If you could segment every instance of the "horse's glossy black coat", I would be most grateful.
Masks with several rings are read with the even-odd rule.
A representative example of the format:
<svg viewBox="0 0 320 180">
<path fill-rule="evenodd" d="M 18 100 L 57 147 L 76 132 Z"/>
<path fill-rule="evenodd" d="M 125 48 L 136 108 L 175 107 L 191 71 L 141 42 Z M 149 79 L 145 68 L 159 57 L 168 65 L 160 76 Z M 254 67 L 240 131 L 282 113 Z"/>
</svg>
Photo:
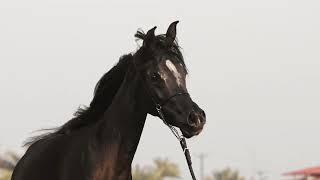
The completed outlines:
<svg viewBox="0 0 320 180">
<path fill-rule="evenodd" d="M 87 109 L 81 109 L 76 113 L 76 117 L 52 133 L 34 138 L 28 144 L 29 148 L 16 167 L 12 176 L 12 180 L 113 180 L 117 179 L 124 180 L 132 179 L 131 174 L 131 164 L 139 142 L 147 114 L 158 115 L 153 101 L 162 101 L 178 92 L 187 92 L 185 81 L 187 71 L 179 48 L 175 41 L 177 21 L 170 25 L 166 34 L 154 36 L 155 27 L 146 34 L 139 32 L 135 36 L 143 40 L 143 45 L 136 53 L 123 56 L 115 67 L 103 76 L 96 86 L 94 98 Z M 169 123 L 180 128 L 186 137 L 191 137 L 200 133 L 205 123 L 205 113 L 187 96 L 176 96 L 168 101 L 163 108 L 164 115 Z M 166 67 L 165 61 L 174 64 L 179 77 Z"/>
</svg>

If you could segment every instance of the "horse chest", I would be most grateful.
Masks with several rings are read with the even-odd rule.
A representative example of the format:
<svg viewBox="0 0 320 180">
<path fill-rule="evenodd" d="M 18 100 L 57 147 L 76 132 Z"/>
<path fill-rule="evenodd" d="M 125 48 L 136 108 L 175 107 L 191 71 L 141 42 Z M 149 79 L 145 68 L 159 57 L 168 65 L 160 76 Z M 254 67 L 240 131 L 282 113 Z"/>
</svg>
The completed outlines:
<svg viewBox="0 0 320 180">
<path fill-rule="evenodd" d="M 127 169 L 120 171 L 122 172 L 117 172 L 113 169 L 104 169 L 100 168 L 95 171 L 94 175 L 91 180 L 116 180 L 114 179 L 121 180 L 131 180 L 131 169 Z"/>
<path fill-rule="evenodd" d="M 126 157 L 127 156 L 120 155 L 119 146 L 115 145 L 114 146 L 110 146 L 107 151 L 103 154 L 101 155 L 101 159 L 99 159 L 94 170 L 93 171 L 93 175 L 91 179 L 92 180 L 116 180 L 114 179 L 121 180 L 127 180 L 131 179 L 131 164 Z"/>
</svg>

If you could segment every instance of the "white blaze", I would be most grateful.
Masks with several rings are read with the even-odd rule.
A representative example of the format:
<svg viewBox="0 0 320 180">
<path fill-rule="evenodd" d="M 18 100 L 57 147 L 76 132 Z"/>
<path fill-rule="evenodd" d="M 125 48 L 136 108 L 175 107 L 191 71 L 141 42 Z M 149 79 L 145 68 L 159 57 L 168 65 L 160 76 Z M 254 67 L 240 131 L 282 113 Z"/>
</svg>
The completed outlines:
<svg viewBox="0 0 320 180">
<path fill-rule="evenodd" d="M 166 60 L 166 65 L 171 72 L 172 72 L 176 79 L 176 81 L 179 87 L 182 83 L 181 82 L 181 76 L 174 64 L 169 60 Z"/>
</svg>

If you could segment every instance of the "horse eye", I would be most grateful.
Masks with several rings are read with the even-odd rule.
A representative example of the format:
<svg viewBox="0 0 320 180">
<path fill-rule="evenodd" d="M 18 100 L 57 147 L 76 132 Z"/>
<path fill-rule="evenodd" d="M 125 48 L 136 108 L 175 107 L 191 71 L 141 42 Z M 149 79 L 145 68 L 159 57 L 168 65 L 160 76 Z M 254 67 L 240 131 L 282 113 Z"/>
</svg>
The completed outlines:
<svg viewBox="0 0 320 180">
<path fill-rule="evenodd" d="M 154 81 L 158 81 L 160 78 L 161 80 L 161 78 L 160 74 L 156 73 L 153 73 L 151 76 L 151 80 Z"/>
</svg>

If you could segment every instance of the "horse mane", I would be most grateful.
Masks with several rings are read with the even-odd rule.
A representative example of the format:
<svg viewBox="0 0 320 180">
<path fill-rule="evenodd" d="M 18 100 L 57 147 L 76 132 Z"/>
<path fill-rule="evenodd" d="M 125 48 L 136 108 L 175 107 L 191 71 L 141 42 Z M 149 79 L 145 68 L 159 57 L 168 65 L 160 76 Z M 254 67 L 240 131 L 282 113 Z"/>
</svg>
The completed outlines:
<svg viewBox="0 0 320 180">
<path fill-rule="evenodd" d="M 94 91 L 94 96 L 89 106 L 87 107 L 79 107 L 77 111 L 74 113 L 74 117 L 63 125 L 59 127 L 50 129 L 43 129 L 40 131 L 50 131 L 41 135 L 32 137 L 27 139 L 23 146 L 29 146 L 33 144 L 38 141 L 43 140 L 50 139 L 58 135 L 67 134 L 83 127 L 91 125 L 95 123 L 99 120 L 101 116 L 110 105 L 124 78 L 129 65 L 133 57 L 132 54 L 128 54 L 121 57 L 118 63 L 110 70 L 102 76 L 96 85 Z"/>
</svg>

